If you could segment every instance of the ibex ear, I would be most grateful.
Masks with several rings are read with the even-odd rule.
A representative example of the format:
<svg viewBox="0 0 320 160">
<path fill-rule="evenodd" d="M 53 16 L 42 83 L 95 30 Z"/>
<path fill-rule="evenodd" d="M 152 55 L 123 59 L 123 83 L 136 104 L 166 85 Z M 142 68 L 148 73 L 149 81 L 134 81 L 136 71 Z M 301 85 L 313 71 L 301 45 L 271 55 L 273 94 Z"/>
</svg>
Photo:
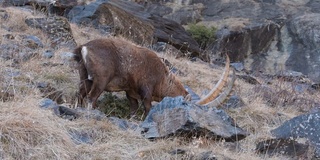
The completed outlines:
<svg viewBox="0 0 320 160">
<path fill-rule="evenodd" d="M 183 98 L 185 99 L 183 100 L 187 101 L 191 101 L 192 96 L 190 95 L 192 94 L 189 94 Z"/>
</svg>

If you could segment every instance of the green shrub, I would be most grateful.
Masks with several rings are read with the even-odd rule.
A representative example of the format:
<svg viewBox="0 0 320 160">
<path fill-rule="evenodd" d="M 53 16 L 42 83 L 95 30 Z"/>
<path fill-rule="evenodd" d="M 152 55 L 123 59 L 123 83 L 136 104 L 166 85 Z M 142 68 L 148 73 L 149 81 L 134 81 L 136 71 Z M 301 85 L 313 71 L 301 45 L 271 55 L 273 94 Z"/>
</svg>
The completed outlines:
<svg viewBox="0 0 320 160">
<path fill-rule="evenodd" d="M 129 118 L 130 116 L 130 107 L 129 100 L 126 98 L 119 98 L 111 93 L 107 92 L 108 93 L 104 93 L 99 99 L 97 103 L 98 106 L 102 112 L 109 116 L 115 116 L 121 118 Z M 144 107 L 141 106 L 138 111 L 136 115 L 138 120 L 143 120 L 138 118 L 144 117 L 143 116 L 144 110 Z"/>
<path fill-rule="evenodd" d="M 209 28 L 203 25 L 189 24 L 186 31 L 190 33 L 193 38 L 195 39 L 202 49 L 204 49 L 210 44 L 214 42 L 216 38 L 215 35 L 215 33 L 217 29 L 215 27 L 211 27 Z"/>
</svg>

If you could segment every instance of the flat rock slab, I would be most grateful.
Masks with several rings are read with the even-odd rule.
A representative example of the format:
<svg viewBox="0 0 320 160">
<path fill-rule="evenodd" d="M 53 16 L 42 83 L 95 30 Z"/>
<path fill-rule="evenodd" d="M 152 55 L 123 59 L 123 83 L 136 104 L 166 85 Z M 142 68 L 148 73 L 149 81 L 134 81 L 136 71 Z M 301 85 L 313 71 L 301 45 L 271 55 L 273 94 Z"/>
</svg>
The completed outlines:
<svg viewBox="0 0 320 160">
<path fill-rule="evenodd" d="M 179 96 L 181 97 L 171 98 L 167 97 L 162 101 L 158 104 L 152 107 L 144 122 L 140 126 L 142 130 L 142 135 L 146 138 L 151 138 L 149 139 L 167 137 L 172 135 L 197 136 L 204 136 L 210 138 L 222 138 L 228 141 L 235 141 L 240 140 L 246 137 L 248 133 L 236 125 L 230 117 L 222 110 L 218 110 L 214 108 L 210 108 L 206 106 L 200 106 L 184 101 L 183 97 Z"/>
</svg>

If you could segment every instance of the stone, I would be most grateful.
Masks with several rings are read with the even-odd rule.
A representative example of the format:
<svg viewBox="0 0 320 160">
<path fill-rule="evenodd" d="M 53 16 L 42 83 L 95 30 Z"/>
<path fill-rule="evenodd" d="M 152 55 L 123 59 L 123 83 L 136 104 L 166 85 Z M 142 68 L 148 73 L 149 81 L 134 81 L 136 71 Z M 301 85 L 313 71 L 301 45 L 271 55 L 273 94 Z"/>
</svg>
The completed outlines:
<svg viewBox="0 0 320 160">
<path fill-rule="evenodd" d="M 6 90 L 0 90 L 0 101 L 5 102 L 9 101 L 14 99 L 14 93 L 11 92 Z"/>
<path fill-rule="evenodd" d="M 68 132 L 71 137 L 71 138 L 75 143 L 75 144 L 79 145 L 82 144 L 92 144 L 94 142 L 92 137 L 90 135 L 92 134 L 90 134 L 85 131 L 81 131 L 73 129 L 69 130 Z"/>
<path fill-rule="evenodd" d="M 92 110 L 93 109 L 89 110 L 87 108 L 83 108 L 79 107 L 75 109 L 75 112 L 80 115 L 78 116 L 86 119 L 94 119 L 99 121 L 106 118 L 106 115 L 102 112 L 96 109 Z"/>
<path fill-rule="evenodd" d="M 54 56 L 54 52 L 50 50 L 46 50 L 42 55 L 42 57 L 47 58 L 45 59 L 49 59 L 53 57 Z"/>
<path fill-rule="evenodd" d="M 300 72 L 290 70 L 286 70 L 284 71 L 279 71 L 279 72 L 275 74 L 275 78 L 276 77 L 279 79 L 286 81 L 293 82 L 297 82 L 301 81 L 302 82 L 307 78 L 306 75 L 305 75 Z"/>
<path fill-rule="evenodd" d="M 25 45 L 18 44 L 20 43 L 15 41 L 13 42 L 9 42 L 0 45 L 0 49 L 3 51 L 0 54 L 0 58 L 4 59 L 5 60 L 13 60 L 17 62 L 17 63 L 22 62 L 28 61 L 29 60 L 37 55 L 37 52 L 33 51 L 35 50 L 30 48 L 23 46 Z"/>
<path fill-rule="evenodd" d="M 320 83 L 315 83 L 311 85 L 312 88 L 316 90 L 319 90 L 320 88 Z"/>
<path fill-rule="evenodd" d="M 39 106 L 42 108 L 51 109 L 57 107 L 56 101 L 55 103 L 53 100 L 52 100 L 48 98 L 44 98 L 39 102 Z"/>
<path fill-rule="evenodd" d="M 186 152 L 186 150 L 180 149 L 175 149 L 171 151 L 170 150 L 169 154 L 174 155 L 181 154 L 185 154 Z"/>
<path fill-rule="evenodd" d="M 108 119 L 110 122 L 116 126 L 117 126 L 122 130 L 134 130 L 138 131 L 140 130 L 139 128 L 139 124 L 137 123 L 131 122 L 125 119 L 121 119 L 117 117 L 108 117 Z"/>
<path fill-rule="evenodd" d="M 23 40 L 25 44 L 25 46 L 26 46 L 32 49 L 42 48 L 43 46 L 43 44 L 40 39 L 36 36 L 30 35 L 26 35 L 28 36 L 23 36 Z"/>
<path fill-rule="evenodd" d="M 9 16 L 8 12 L 6 10 L 0 9 L 0 19 L 3 20 L 8 20 Z M 0 1 L 0 3 L 1 3 L 1 2 Z"/>
<path fill-rule="evenodd" d="M 76 119 L 80 117 L 80 113 L 77 110 L 63 106 L 59 105 L 58 107 L 54 108 L 54 113 L 60 117 L 64 118 L 65 119 L 72 120 Z"/>
<path fill-rule="evenodd" d="M 53 16 L 55 17 L 37 18 L 27 18 L 25 21 L 27 25 L 31 27 L 40 29 L 46 33 L 50 39 L 51 43 L 50 47 L 55 48 L 64 46 L 67 47 L 73 48 L 77 45 L 73 37 L 71 30 L 70 25 L 67 19 L 63 17 L 59 16 Z"/>
<path fill-rule="evenodd" d="M 242 99 L 240 99 L 242 98 L 236 95 L 232 95 L 222 104 L 222 108 L 237 108 L 241 107 L 245 105 Z"/>
<path fill-rule="evenodd" d="M 71 52 L 63 52 L 59 54 L 59 56 L 62 62 L 60 62 L 66 65 L 70 65 L 74 64 L 73 57 L 73 53 Z"/>
<path fill-rule="evenodd" d="M 205 151 L 207 152 L 203 152 L 197 155 L 193 156 L 192 157 L 191 159 L 206 160 L 217 160 L 218 159 L 215 154 L 211 151 Z"/>
<path fill-rule="evenodd" d="M 183 27 L 176 22 L 156 15 L 153 15 L 145 11 L 143 7 L 135 3 L 131 2 L 111 0 L 108 1 L 104 0 L 97 1 L 84 6 L 76 6 L 69 12 L 68 17 L 70 21 L 75 23 L 93 26 L 98 29 L 101 28 L 103 29 L 112 27 L 112 32 L 116 35 L 120 35 L 129 39 L 140 45 L 149 46 L 157 42 L 163 42 L 168 43 L 185 53 L 190 53 L 191 56 L 199 56 L 201 51 L 196 41 L 187 33 Z"/>
<path fill-rule="evenodd" d="M 182 96 L 172 98 L 166 97 L 158 104 L 152 107 L 149 113 L 145 119 L 140 126 L 142 130 L 142 135 L 146 138 L 152 139 L 157 138 L 162 138 L 172 136 L 182 136 L 186 137 L 195 136 L 201 136 L 209 138 L 221 138 L 227 141 L 237 141 L 241 140 L 249 134 L 239 127 L 233 122 L 232 118 L 227 115 L 223 110 L 218 110 L 214 108 L 210 108 L 206 106 L 198 106 L 194 104 L 184 101 Z"/>
<path fill-rule="evenodd" d="M 244 70 L 244 66 L 243 63 L 231 63 L 230 65 L 235 68 L 236 71 L 243 71 Z"/>
<path fill-rule="evenodd" d="M 51 84 L 41 82 L 37 84 L 37 87 L 43 95 L 44 98 L 48 98 L 51 99 L 59 104 L 61 104 L 65 102 L 64 98 L 63 97 L 63 93 L 62 91 L 55 88 L 51 86 Z"/>
<path fill-rule="evenodd" d="M 17 6 L 22 6 L 27 4 L 31 1 L 29 0 L 5 0 L 2 2 L 4 6 L 12 6 L 10 5 Z"/>
<path fill-rule="evenodd" d="M 320 13 L 320 1 L 318 0 L 310 0 L 307 4 L 308 7 L 310 7 L 312 12 L 315 13 Z"/>
<path fill-rule="evenodd" d="M 261 83 L 253 77 L 249 75 L 237 75 L 238 78 L 241 79 L 250 84 L 253 84 L 256 85 Z"/>
<path fill-rule="evenodd" d="M 320 158 L 320 112 L 315 112 L 317 113 L 313 113 L 301 115 L 287 121 L 277 128 L 273 130 L 271 130 L 271 134 L 275 137 L 279 139 L 291 139 L 306 138 L 315 149 L 315 155 Z"/>
<path fill-rule="evenodd" d="M 282 155 L 289 156 L 293 158 L 296 158 L 300 156 L 305 156 L 305 154 L 307 154 L 309 147 L 309 145 L 308 144 L 300 143 L 295 140 L 287 139 L 269 139 L 258 143 L 256 146 L 256 151 L 260 154 L 264 155 L 266 154 L 270 156 L 279 155 L 279 154 Z"/>
</svg>

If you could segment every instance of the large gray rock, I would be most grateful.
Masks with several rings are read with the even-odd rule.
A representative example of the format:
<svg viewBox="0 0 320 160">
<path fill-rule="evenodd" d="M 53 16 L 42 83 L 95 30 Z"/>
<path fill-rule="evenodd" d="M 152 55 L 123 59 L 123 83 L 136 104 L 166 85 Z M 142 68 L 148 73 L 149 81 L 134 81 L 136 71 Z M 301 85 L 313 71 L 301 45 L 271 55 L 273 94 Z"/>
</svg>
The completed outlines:
<svg viewBox="0 0 320 160">
<path fill-rule="evenodd" d="M 230 117 L 222 110 L 218 110 L 214 108 L 210 108 L 206 106 L 198 106 L 194 104 L 184 101 L 182 96 L 174 98 L 165 97 L 160 103 L 152 107 L 144 122 L 141 124 L 142 132 L 143 136 L 147 138 L 156 138 L 167 137 L 173 135 L 196 136 L 204 136 L 210 138 L 222 138 L 228 141 L 235 141 L 240 140 L 246 137 L 249 134 L 236 125 Z"/>
<path fill-rule="evenodd" d="M 314 146 L 315 150 L 316 157 L 320 157 L 320 112 L 316 112 L 316 113 L 307 114 L 299 116 L 287 121 L 279 127 L 271 131 L 272 135 L 279 139 L 290 139 L 305 138 Z"/>
<path fill-rule="evenodd" d="M 59 16 L 53 16 L 55 17 L 37 18 L 30 18 L 25 20 L 26 24 L 31 27 L 35 28 L 40 29 L 45 33 L 47 34 L 51 41 L 50 47 L 55 48 L 63 46 L 72 48 L 76 46 L 76 43 L 73 37 L 70 25 L 67 19 L 63 17 Z"/>
<path fill-rule="evenodd" d="M 145 8 L 144 7 L 132 2 L 109 0 L 99 0 L 84 6 L 76 6 L 69 12 L 68 17 L 71 21 L 80 24 L 89 24 L 94 26 L 97 28 L 106 32 L 112 32 L 118 35 L 120 35 L 132 40 L 136 43 L 149 46 L 156 42 L 165 42 L 184 52 L 190 52 L 192 56 L 199 56 L 200 52 L 199 44 L 187 33 L 183 27 L 176 22 L 162 17 L 145 12 Z"/>
</svg>

